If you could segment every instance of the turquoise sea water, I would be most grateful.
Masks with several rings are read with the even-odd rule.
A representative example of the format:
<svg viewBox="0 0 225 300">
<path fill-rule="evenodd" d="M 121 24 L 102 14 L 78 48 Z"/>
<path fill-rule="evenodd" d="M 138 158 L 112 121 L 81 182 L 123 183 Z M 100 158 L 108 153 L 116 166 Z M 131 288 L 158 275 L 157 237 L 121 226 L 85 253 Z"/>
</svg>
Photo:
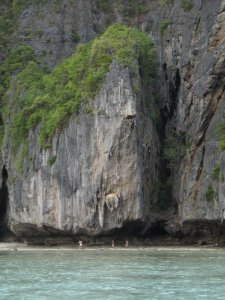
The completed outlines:
<svg viewBox="0 0 225 300">
<path fill-rule="evenodd" d="M 0 299 L 100 299 L 221 299 L 225 299 L 225 249 L 163 249 L 139 248 L 127 249 L 87 248 L 82 250 L 48 250 L 0 251 Z"/>
</svg>

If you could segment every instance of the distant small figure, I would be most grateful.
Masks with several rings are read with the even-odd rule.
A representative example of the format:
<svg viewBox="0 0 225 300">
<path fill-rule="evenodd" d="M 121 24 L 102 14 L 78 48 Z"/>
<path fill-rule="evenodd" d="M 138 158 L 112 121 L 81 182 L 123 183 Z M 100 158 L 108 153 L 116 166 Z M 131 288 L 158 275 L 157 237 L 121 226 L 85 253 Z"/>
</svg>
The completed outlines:
<svg viewBox="0 0 225 300">
<path fill-rule="evenodd" d="M 129 247 L 128 242 L 128 240 L 126 240 L 125 244 L 125 248 L 128 248 Z"/>
<path fill-rule="evenodd" d="M 112 240 L 112 246 L 114 249 L 115 245 L 114 240 Z"/>
<path fill-rule="evenodd" d="M 79 244 L 79 248 L 82 248 L 83 246 L 83 242 L 81 240 L 77 243 Z"/>
</svg>

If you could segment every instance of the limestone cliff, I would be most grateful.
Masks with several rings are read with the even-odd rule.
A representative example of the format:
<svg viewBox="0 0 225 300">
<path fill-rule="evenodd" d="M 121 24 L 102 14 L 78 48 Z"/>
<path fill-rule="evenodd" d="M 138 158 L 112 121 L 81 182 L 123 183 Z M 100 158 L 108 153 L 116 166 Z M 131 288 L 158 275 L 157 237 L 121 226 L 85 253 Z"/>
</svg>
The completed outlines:
<svg viewBox="0 0 225 300">
<path fill-rule="evenodd" d="M 27 157 L 23 164 L 23 175 L 19 178 L 12 159 L 9 155 L 10 151 L 9 146 L 5 148 L 4 160 L 8 168 L 8 173 L 17 179 L 9 185 L 10 213 L 9 225 L 12 230 L 18 235 L 34 235 L 33 230 L 29 231 L 29 224 L 37 226 L 37 233 L 43 233 L 44 228 L 50 227 L 70 233 L 85 233 L 91 235 L 103 233 L 123 226 L 125 222 L 139 221 L 143 223 L 148 220 L 155 197 L 155 188 L 157 177 L 157 171 L 156 167 L 158 146 L 158 140 L 151 121 L 141 107 L 140 98 L 133 91 L 133 84 L 127 69 L 121 69 L 117 64 L 113 62 L 105 82 L 94 102 L 91 113 L 80 115 L 71 119 L 66 129 L 59 133 L 53 138 L 51 150 L 41 150 L 37 141 L 38 128 L 29 132 L 29 141 Z M 52 166 L 48 164 L 50 157 L 57 158 Z M 31 163 L 30 157 L 34 158 Z"/>
<path fill-rule="evenodd" d="M 47 65 L 51 69 L 60 61 L 73 53 L 76 44 L 92 40 L 110 24 L 119 22 L 138 27 L 150 35 L 158 52 L 158 70 L 154 82 L 140 94 L 136 93 L 137 88 L 142 89 L 139 71 L 131 78 L 129 71 L 113 61 L 106 79 L 92 105 L 92 112 L 72 117 L 67 127 L 55 135 L 52 142 L 51 149 L 41 150 L 37 143 L 38 127 L 29 132 L 28 152 L 23 163 L 23 175 L 18 175 L 7 138 L 4 143 L 3 162 L 7 169 L 9 198 L 8 217 L 9 227 L 19 236 L 47 235 L 55 232 L 92 235 L 106 235 L 114 232 L 120 228 L 131 228 L 139 236 L 143 234 L 148 237 L 162 232 L 178 236 L 206 237 L 219 236 L 223 233 L 223 220 L 225 216 L 225 189 L 224 181 L 225 171 L 223 138 L 224 120 L 225 78 L 224 74 L 225 60 L 225 0 L 181 0 L 97 1 L 85 0 L 41 1 L 29 2 L 20 10 L 17 22 L 18 26 L 13 30 L 13 36 L 17 43 L 27 44 L 34 50 L 42 65 Z M 143 94 L 148 93 L 154 94 L 154 99 L 149 112 L 143 103 Z M 47 162 L 54 157 L 55 161 L 51 167 Z"/>
<path fill-rule="evenodd" d="M 223 222 L 224 216 L 224 170 L 223 165 L 224 155 L 216 131 L 219 125 L 223 124 L 225 78 L 224 74 L 225 58 L 224 53 L 225 43 L 224 39 L 225 17 L 225 1 L 194 1 L 193 6 L 189 11 L 181 10 L 177 1 L 172 8 L 169 15 L 170 23 L 165 35 L 162 47 L 164 68 L 163 75 L 166 92 L 169 96 L 166 104 L 168 109 L 163 111 L 168 115 L 175 105 L 174 113 L 169 119 L 166 125 L 167 136 L 174 131 L 185 134 L 189 144 L 185 152 L 172 168 L 172 177 L 174 178 L 173 195 L 178 205 L 178 214 L 180 225 L 193 222 L 193 228 L 195 222 L 203 224 L 213 220 L 219 223 Z M 180 81 L 177 95 L 171 92 L 171 80 L 179 72 Z M 179 143 L 186 143 L 182 139 Z M 178 171 L 178 176 L 174 173 Z"/>
</svg>

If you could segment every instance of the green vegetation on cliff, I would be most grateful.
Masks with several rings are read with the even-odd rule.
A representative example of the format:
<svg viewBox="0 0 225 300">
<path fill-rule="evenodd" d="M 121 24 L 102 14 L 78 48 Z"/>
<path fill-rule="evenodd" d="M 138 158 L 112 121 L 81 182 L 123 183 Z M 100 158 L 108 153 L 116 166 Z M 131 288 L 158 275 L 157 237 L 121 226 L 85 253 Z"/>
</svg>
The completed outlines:
<svg viewBox="0 0 225 300">
<path fill-rule="evenodd" d="M 51 166 L 54 164 L 57 158 L 57 157 L 58 156 L 55 155 L 51 156 L 48 160 L 48 165 Z"/>
<path fill-rule="evenodd" d="M 191 0 L 181 0 L 181 6 L 185 12 L 189 12 L 193 7 L 193 1 Z"/>
<path fill-rule="evenodd" d="M 181 158 L 185 155 L 190 146 L 190 143 L 188 135 L 184 132 L 180 131 L 171 130 L 170 135 L 165 139 L 164 144 L 163 153 L 163 157 L 167 162 L 170 167 L 170 168 L 174 168 L 178 163 Z"/>
<path fill-rule="evenodd" d="M 6 90 L 5 91 L 4 84 L 4 75 L 2 69 L 2 64 L 6 57 L 10 47 L 11 37 L 14 28 L 13 27 L 13 14 L 11 8 L 12 1 L 10 0 L 1 0 L 0 3 L 0 146 L 2 146 L 3 139 L 4 135 L 4 126 L 2 118 L 2 114 L 3 104 L 2 98 Z"/>
<path fill-rule="evenodd" d="M 172 22 L 168 19 L 165 19 L 161 21 L 160 23 L 159 30 L 160 36 L 161 38 L 165 35 L 164 34 L 168 27 L 171 23 Z"/>
<path fill-rule="evenodd" d="M 225 122 L 218 124 L 215 130 L 216 137 L 218 138 L 221 150 L 223 150 L 224 152 L 225 148 Z M 223 116 L 223 121 L 225 121 L 225 113 Z"/>
<path fill-rule="evenodd" d="M 205 193 L 205 198 L 207 202 L 209 202 L 213 201 L 215 194 L 215 192 L 212 186 L 213 185 L 209 185 L 206 192 Z"/>
<path fill-rule="evenodd" d="M 132 76 L 137 67 L 137 62 L 139 62 L 140 73 L 145 84 L 154 74 L 156 58 L 156 54 L 151 41 L 148 35 L 136 29 L 132 29 L 122 25 L 117 24 L 109 27 L 106 32 L 91 42 L 77 47 L 75 54 L 62 62 L 49 74 L 43 71 L 26 48 L 26 67 L 14 77 L 10 85 L 10 91 L 12 98 L 6 108 L 5 112 L 11 120 L 8 130 L 11 141 L 16 149 L 19 145 L 20 141 L 26 138 L 30 129 L 40 123 L 39 136 L 39 142 L 42 147 L 48 147 L 57 129 L 61 129 L 66 125 L 69 118 L 73 113 L 78 113 L 81 107 L 81 104 L 95 97 L 104 81 L 107 72 L 112 61 L 117 61 L 121 66 L 128 67 Z M 18 69 L 23 63 L 23 57 L 22 62 L 18 64 Z M 32 59 L 27 63 L 28 57 Z M 12 66 L 16 63 L 13 61 Z"/>
<path fill-rule="evenodd" d="M 12 4 L 12 0 L 1 0 L 0 3 L 0 65 L 2 61 L 3 61 L 8 50 L 8 46 L 10 41 L 10 37 L 13 32 L 13 21 Z"/>
<path fill-rule="evenodd" d="M 17 42 L 13 35 L 14 35 L 18 24 L 17 23 L 20 14 L 23 9 L 29 4 L 36 4 L 42 0 L 40 0 L 1 0 L 0 3 L 0 147 L 3 141 L 4 133 L 4 127 L 2 117 L 2 113 L 5 102 L 4 100 L 7 89 L 8 89 L 11 76 L 22 70 L 25 66 L 27 61 L 34 59 L 33 51 L 29 47 L 25 45 L 21 45 L 17 48 L 14 48 Z"/>
<path fill-rule="evenodd" d="M 218 163 L 216 163 L 213 168 L 212 171 L 211 175 L 214 180 L 219 181 L 220 177 L 220 167 Z"/>
<path fill-rule="evenodd" d="M 21 45 L 18 47 L 13 49 L 9 55 L 4 61 L 5 62 L 1 65 L 0 80 L 1 78 L 0 93 L 0 123 L 2 135 L 1 133 L 0 138 L 0 144 L 1 146 L 4 135 L 4 128 L 2 120 L 2 112 L 6 113 L 8 106 L 6 105 L 8 101 L 8 95 L 6 92 L 8 89 L 10 84 L 10 80 L 13 75 L 15 75 L 23 70 L 27 65 L 29 61 L 34 60 L 35 62 L 35 56 L 33 50 L 29 47 L 25 45 Z"/>
<path fill-rule="evenodd" d="M 163 7 L 167 5 L 173 5 L 174 4 L 174 0 L 160 0 L 160 6 Z"/>
<path fill-rule="evenodd" d="M 4 93 L 6 89 L 8 89 L 11 76 L 16 74 L 23 70 L 27 65 L 28 61 L 36 61 L 35 57 L 34 52 L 29 46 L 25 45 L 20 45 L 12 50 L 8 56 L 5 60 L 1 67 L 1 74 L 2 78 L 1 82 L 0 93 Z"/>
<path fill-rule="evenodd" d="M 134 19 L 141 19 L 141 16 L 149 12 L 151 8 L 151 6 L 155 4 L 150 2 L 152 1 L 144 0 L 113 0 L 115 1 L 109 0 L 97 0 L 93 1 L 93 5 L 95 1 L 95 7 L 96 5 L 97 12 L 101 11 L 107 14 L 108 18 L 108 22 L 113 20 L 113 16 L 115 13 L 115 11 L 119 12 L 124 22 L 131 25 L 133 23 Z"/>
<path fill-rule="evenodd" d="M 13 12 L 15 16 L 19 16 L 23 11 L 25 9 L 29 6 L 32 5 L 34 6 L 46 4 L 47 1 L 45 0 L 9 0 L 12 2 L 12 6 Z M 64 2 L 60 0 L 51 0 L 50 3 L 56 5 L 54 6 L 58 6 L 62 4 Z"/>
</svg>

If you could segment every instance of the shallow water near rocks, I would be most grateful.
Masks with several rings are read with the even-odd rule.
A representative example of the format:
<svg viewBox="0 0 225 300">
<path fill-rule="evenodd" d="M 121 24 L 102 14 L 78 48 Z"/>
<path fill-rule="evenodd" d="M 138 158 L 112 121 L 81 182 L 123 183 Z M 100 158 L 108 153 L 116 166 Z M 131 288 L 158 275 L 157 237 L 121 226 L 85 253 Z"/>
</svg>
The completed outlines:
<svg viewBox="0 0 225 300">
<path fill-rule="evenodd" d="M 225 249 L 209 249 L 201 248 L 183 249 L 163 248 L 159 249 L 143 248 L 116 249 L 104 248 L 87 248 L 81 250 L 77 249 L 71 250 L 50 250 L 0 251 L 0 299 L 225 299 Z"/>
</svg>

